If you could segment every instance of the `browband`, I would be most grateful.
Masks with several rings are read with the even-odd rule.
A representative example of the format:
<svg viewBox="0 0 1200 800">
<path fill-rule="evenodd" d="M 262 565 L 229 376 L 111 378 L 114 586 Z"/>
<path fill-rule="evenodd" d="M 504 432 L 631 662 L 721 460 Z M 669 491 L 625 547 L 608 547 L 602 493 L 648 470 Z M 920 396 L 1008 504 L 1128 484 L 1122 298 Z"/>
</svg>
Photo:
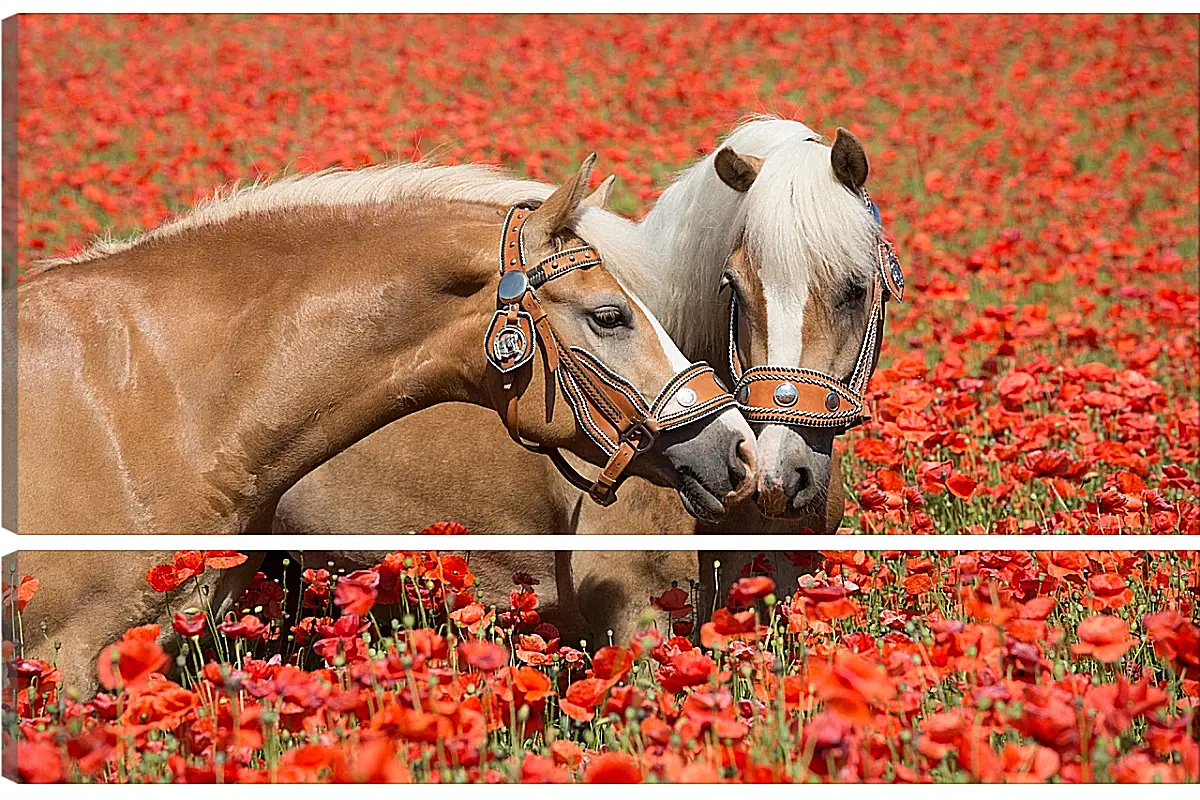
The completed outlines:
<svg viewBox="0 0 1200 800">
<path fill-rule="evenodd" d="M 523 231 L 533 209 L 528 203 L 511 207 L 505 219 L 501 248 L 501 276 L 495 314 L 485 336 L 484 346 L 487 359 L 505 378 L 506 405 L 505 422 L 514 441 L 531 450 L 546 454 L 565 477 L 601 505 L 611 505 L 626 468 L 637 454 L 651 448 L 661 432 L 687 425 L 737 405 L 733 397 L 720 384 L 712 368 L 705 363 L 693 363 L 669 380 L 653 401 L 648 403 L 635 386 L 583 348 L 563 346 L 534 291 L 547 282 L 578 269 L 585 269 L 604 263 L 595 248 L 585 245 L 556 252 L 527 269 Z M 609 459 L 596 481 L 589 481 L 577 472 L 556 449 L 524 442 L 519 430 L 517 373 L 531 363 L 539 340 L 545 351 L 546 366 L 572 410 L 578 425 Z M 673 399 L 679 408 L 670 412 L 666 410 Z"/>
</svg>

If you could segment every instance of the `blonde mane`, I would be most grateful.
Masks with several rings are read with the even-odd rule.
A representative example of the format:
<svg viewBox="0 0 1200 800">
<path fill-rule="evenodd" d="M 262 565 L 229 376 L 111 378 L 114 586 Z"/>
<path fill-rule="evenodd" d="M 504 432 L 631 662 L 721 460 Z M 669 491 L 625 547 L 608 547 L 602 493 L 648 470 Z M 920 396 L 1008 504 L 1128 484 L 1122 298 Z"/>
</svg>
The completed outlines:
<svg viewBox="0 0 1200 800">
<path fill-rule="evenodd" d="M 860 201 L 833 177 L 827 144 L 814 131 L 798 121 L 758 115 L 737 126 L 723 142 L 742 154 L 765 159 L 763 170 L 747 193 L 739 193 L 720 182 L 713 165 L 716 150 L 678 175 L 640 224 L 590 206 L 581 209 L 575 221 L 576 232 L 604 254 L 610 270 L 651 308 L 683 350 L 694 357 L 722 353 L 727 332 L 727 299 L 718 295 L 717 286 L 726 258 L 743 237 L 766 284 L 774 288 L 773 304 L 802 309 L 810 288 L 856 280 L 864 283 L 872 266 L 875 223 Z M 426 198 L 507 205 L 525 200 L 545 200 L 556 188 L 548 184 L 513 178 L 500 170 L 482 165 L 435 166 L 416 162 L 297 175 L 219 191 L 189 211 L 146 232 L 121 240 L 101 239 L 77 255 L 38 262 L 32 272 L 63 264 L 87 263 L 203 226 L 218 224 L 245 215 L 278 213 L 310 207 L 352 207 Z M 798 342 L 800 319 L 793 314 L 792 324 Z"/>
<path fill-rule="evenodd" d="M 345 207 L 377 205 L 406 200 L 427 199 L 509 205 L 525 200 L 545 200 L 556 187 L 534 181 L 515 179 L 497 169 L 482 165 L 433 166 L 423 163 L 372 166 L 353 170 L 333 169 L 315 173 L 296 175 L 218 190 L 190 210 L 156 227 L 124 239 L 98 239 L 79 254 L 37 262 L 35 271 L 66 264 L 80 264 L 118 254 L 148 242 L 160 241 L 200 227 L 215 225 L 244 216 L 281 213 L 308 207 Z"/>
</svg>

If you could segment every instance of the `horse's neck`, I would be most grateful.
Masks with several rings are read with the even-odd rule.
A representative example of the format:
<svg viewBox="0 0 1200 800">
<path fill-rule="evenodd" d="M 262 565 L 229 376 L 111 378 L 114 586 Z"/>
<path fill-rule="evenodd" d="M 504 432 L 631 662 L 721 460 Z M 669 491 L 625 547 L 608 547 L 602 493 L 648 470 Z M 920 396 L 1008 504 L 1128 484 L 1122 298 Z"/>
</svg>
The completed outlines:
<svg viewBox="0 0 1200 800">
<path fill-rule="evenodd" d="M 727 360 L 728 298 L 718 291 L 721 272 L 736 242 L 740 226 L 739 197 L 716 178 L 708 158 L 688 170 L 663 194 L 638 226 L 649 250 L 654 253 L 662 273 L 645 292 L 644 299 L 688 358 L 707 361 L 721 373 Z"/>
<path fill-rule="evenodd" d="M 483 354 L 477 342 L 486 325 L 487 308 L 478 295 L 458 296 L 452 275 L 466 256 L 458 251 L 461 243 L 476 241 L 477 225 L 459 235 L 447 231 L 448 223 L 430 218 L 423 222 L 407 221 L 401 231 L 393 224 L 378 230 L 368 226 L 354 237 L 340 269 L 346 274 L 333 282 L 321 281 L 288 304 L 288 313 L 271 323 L 264 340 L 272 342 L 284 369 L 270 370 L 244 397 L 249 407 L 260 407 L 264 400 L 283 398 L 271 437 L 260 450 L 258 469 L 275 472 L 276 494 L 280 494 L 325 460 L 396 419 L 444 401 L 487 402 L 483 388 Z M 419 230 L 427 224 L 437 237 L 424 242 Z"/>
<path fill-rule="evenodd" d="M 165 360 L 168 378 L 139 387 L 144 408 L 168 408 L 162 419 L 142 421 L 145 430 L 185 430 L 187 435 L 175 437 L 184 472 L 194 474 L 196 490 L 211 498 L 213 528 L 237 530 L 269 518 L 278 496 L 324 461 L 395 419 L 443 401 L 483 402 L 484 358 L 478 344 L 489 311 L 476 293 L 461 292 L 458 278 L 483 243 L 481 231 L 499 233 L 500 216 L 489 226 L 481 219 L 449 220 L 432 213 L 408 214 L 397 212 L 283 214 L 284 220 L 234 220 L 212 235 L 199 231 L 144 254 L 128 253 L 133 271 L 140 274 L 138 326 L 129 336 L 151 339 L 150 330 L 165 337 L 154 350 Z M 192 273 L 174 268 L 185 262 Z"/>
</svg>

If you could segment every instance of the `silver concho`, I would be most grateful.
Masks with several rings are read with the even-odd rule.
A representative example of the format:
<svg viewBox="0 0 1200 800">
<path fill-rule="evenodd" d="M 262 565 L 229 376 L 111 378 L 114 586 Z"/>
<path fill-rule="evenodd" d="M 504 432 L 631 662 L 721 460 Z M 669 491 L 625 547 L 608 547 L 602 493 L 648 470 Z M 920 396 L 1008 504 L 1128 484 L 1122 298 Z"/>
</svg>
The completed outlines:
<svg viewBox="0 0 1200 800">
<path fill-rule="evenodd" d="M 830 412 L 836 412 L 840 406 L 840 397 L 834 392 L 829 392 L 825 399 L 825 407 Z"/>
<path fill-rule="evenodd" d="M 696 392 L 690 388 L 684 387 L 679 390 L 675 396 L 675 401 L 682 407 L 689 408 L 695 404 L 698 398 Z"/>
<path fill-rule="evenodd" d="M 777 386 L 773 394 L 776 404 L 782 407 L 789 407 L 795 404 L 798 399 L 798 390 L 792 383 L 784 382 Z"/>
<path fill-rule="evenodd" d="M 520 301 L 528 289 L 529 283 L 527 274 L 519 270 L 514 270 L 505 273 L 501 278 L 498 289 L 498 297 L 502 304 L 514 304 Z"/>
</svg>

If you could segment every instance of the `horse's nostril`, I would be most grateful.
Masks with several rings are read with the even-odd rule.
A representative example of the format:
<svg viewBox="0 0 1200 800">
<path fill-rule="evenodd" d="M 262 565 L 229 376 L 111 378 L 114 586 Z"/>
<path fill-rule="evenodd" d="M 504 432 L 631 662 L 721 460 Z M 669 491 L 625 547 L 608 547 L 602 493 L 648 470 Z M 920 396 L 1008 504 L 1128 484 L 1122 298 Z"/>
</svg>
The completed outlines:
<svg viewBox="0 0 1200 800">
<path fill-rule="evenodd" d="M 757 453 L 754 439 L 742 439 L 737 446 L 737 456 L 744 466 L 747 476 L 751 478 L 755 477 L 757 470 Z"/>
<path fill-rule="evenodd" d="M 756 453 L 752 440 L 741 439 L 736 445 L 731 455 L 729 462 L 730 485 L 733 489 L 726 498 L 727 505 L 749 497 L 754 491 L 757 478 L 756 459 Z"/>
<path fill-rule="evenodd" d="M 812 471 L 806 467 L 799 467 L 797 470 L 798 475 L 797 494 L 805 492 L 813 485 Z"/>
</svg>

